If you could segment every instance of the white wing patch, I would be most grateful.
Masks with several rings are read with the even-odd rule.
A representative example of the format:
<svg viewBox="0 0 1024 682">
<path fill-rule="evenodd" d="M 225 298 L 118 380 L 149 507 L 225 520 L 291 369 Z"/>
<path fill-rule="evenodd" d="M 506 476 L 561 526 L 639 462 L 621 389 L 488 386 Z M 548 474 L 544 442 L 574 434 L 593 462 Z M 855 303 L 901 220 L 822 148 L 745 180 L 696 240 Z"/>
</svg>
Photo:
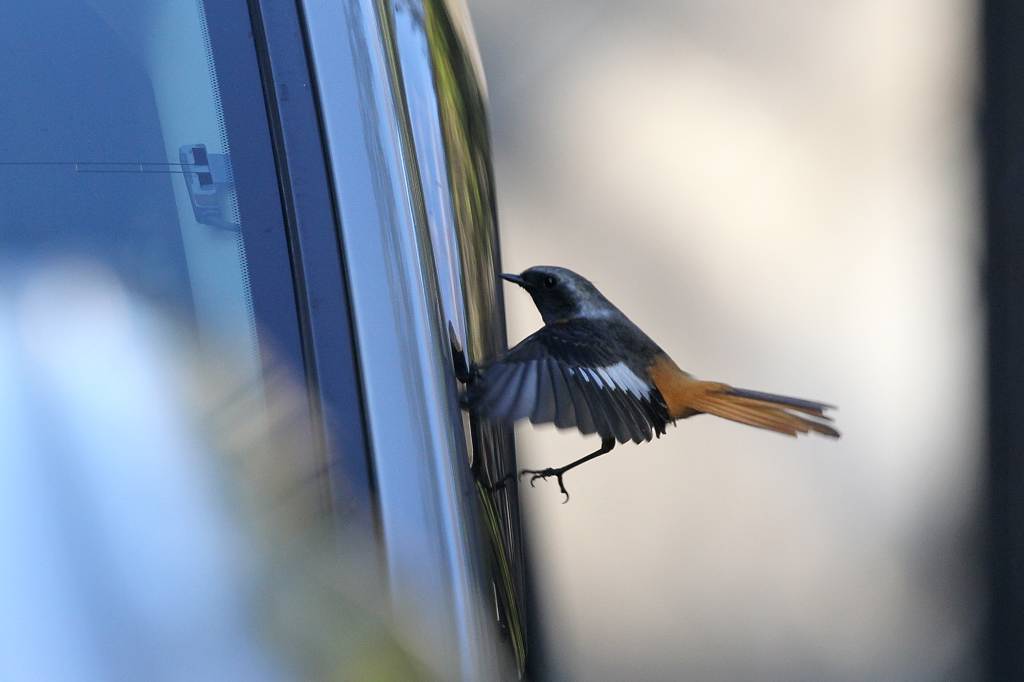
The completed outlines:
<svg viewBox="0 0 1024 682">
<path fill-rule="evenodd" d="M 597 387 L 610 390 L 615 389 L 630 393 L 639 399 L 646 399 L 651 391 L 651 386 L 640 378 L 624 363 L 620 362 L 610 366 L 593 368 L 587 367 L 567 368 L 570 375 L 577 373 L 585 381 L 594 383 Z"/>
<path fill-rule="evenodd" d="M 650 385 L 639 377 L 626 365 L 622 361 L 614 365 L 603 367 L 598 370 L 605 379 L 609 385 L 613 385 L 621 390 L 628 391 L 638 398 L 643 399 L 647 397 L 651 391 Z"/>
</svg>

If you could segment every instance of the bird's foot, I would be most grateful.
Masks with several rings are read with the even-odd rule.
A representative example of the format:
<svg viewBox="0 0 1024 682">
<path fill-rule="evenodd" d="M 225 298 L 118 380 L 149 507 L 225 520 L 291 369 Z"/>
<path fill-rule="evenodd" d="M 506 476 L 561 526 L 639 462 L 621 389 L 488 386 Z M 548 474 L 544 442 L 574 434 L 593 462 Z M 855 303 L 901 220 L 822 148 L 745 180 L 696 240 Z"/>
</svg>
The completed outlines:
<svg viewBox="0 0 1024 682">
<path fill-rule="evenodd" d="M 532 488 L 534 485 L 534 481 L 538 479 L 544 480 L 552 476 L 555 476 L 561 492 L 565 497 L 563 504 L 569 502 L 569 494 L 564 486 L 563 475 L 566 469 L 562 468 L 556 469 L 551 467 L 540 470 L 521 470 L 520 476 L 531 474 L 529 482 Z"/>
<path fill-rule="evenodd" d="M 515 480 L 516 476 L 514 472 L 510 472 L 493 483 L 484 482 L 483 484 L 489 492 L 494 493 L 505 488 L 510 481 Z"/>
<path fill-rule="evenodd" d="M 478 369 L 469 361 L 456 334 L 453 324 L 449 320 L 449 334 L 452 356 L 453 365 L 456 378 L 461 383 L 468 385 L 473 383 L 479 373 Z"/>
</svg>

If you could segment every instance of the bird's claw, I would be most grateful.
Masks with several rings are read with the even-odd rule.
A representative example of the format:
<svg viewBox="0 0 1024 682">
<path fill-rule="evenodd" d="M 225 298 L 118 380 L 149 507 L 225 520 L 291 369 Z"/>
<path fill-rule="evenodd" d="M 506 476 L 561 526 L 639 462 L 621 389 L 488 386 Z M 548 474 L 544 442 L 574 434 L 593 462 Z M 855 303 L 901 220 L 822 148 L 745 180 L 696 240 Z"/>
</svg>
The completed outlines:
<svg viewBox="0 0 1024 682">
<path fill-rule="evenodd" d="M 453 324 L 450 320 L 448 325 L 453 365 L 456 378 L 461 383 L 468 385 L 474 383 L 479 374 L 479 370 L 474 364 L 469 361 L 463 348 L 458 338 Z"/>
<path fill-rule="evenodd" d="M 505 488 L 508 483 L 516 478 L 515 472 L 511 472 L 491 484 L 485 484 L 485 487 L 492 493 L 494 493 Z"/>
<path fill-rule="evenodd" d="M 538 479 L 544 480 L 551 476 L 555 476 L 561 492 L 565 497 L 563 504 L 569 502 L 569 494 L 564 485 L 563 477 L 564 471 L 559 469 L 547 468 L 542 470 L 521 470 L 520 475 L 532 474 L 529 482 L 531 487 L 535 487 L 534 482 Z"/>
</svg>

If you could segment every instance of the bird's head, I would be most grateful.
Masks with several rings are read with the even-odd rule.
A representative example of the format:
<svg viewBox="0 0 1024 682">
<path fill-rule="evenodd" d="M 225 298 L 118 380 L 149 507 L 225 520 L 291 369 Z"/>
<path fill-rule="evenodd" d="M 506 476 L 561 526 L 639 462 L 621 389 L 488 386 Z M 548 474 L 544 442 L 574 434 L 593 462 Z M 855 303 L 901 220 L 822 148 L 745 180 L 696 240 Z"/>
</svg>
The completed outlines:
<svg viewBox="0 0 1024 682">
<path fill-rule="evenodd" d="M 503 273 L 501 277 L 522 287 L 530 294 L 545 323 L 550 323 L 579 317 L 596 318 L 618 314 L 618 310 L 603 296 L 591 282 L 582 276 L 568 269 L 554 266 L 534 266 L 517 275 Z"/>
</svg>

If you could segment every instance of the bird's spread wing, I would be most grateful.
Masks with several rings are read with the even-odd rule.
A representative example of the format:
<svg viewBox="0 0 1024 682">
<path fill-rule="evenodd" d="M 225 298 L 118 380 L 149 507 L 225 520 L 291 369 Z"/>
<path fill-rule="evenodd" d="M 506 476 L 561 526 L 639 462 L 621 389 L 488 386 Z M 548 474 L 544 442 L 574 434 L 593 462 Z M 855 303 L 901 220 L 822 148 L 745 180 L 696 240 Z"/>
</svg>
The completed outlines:
<svg viewBox="0 0 1024 682">
<path fill-rule="evenodd" d="M 622 443 L 648 441 L 664 432 L 669 417 L 665 403 L 657 388 L 639 372 L 613 356 L 597 336 L 600 331 L 584 321 L 571 321 L 546 326 L 520 343 L 498 360 L 484 368 L 466 396 L 471 411 L 485 417 L 509 422 L 525 418 L 536 424 L 552 423 L 561 428 L 577 427 L 584 434 L 598 433 L 604 438 L 613 438 Z"/>
</svg>

